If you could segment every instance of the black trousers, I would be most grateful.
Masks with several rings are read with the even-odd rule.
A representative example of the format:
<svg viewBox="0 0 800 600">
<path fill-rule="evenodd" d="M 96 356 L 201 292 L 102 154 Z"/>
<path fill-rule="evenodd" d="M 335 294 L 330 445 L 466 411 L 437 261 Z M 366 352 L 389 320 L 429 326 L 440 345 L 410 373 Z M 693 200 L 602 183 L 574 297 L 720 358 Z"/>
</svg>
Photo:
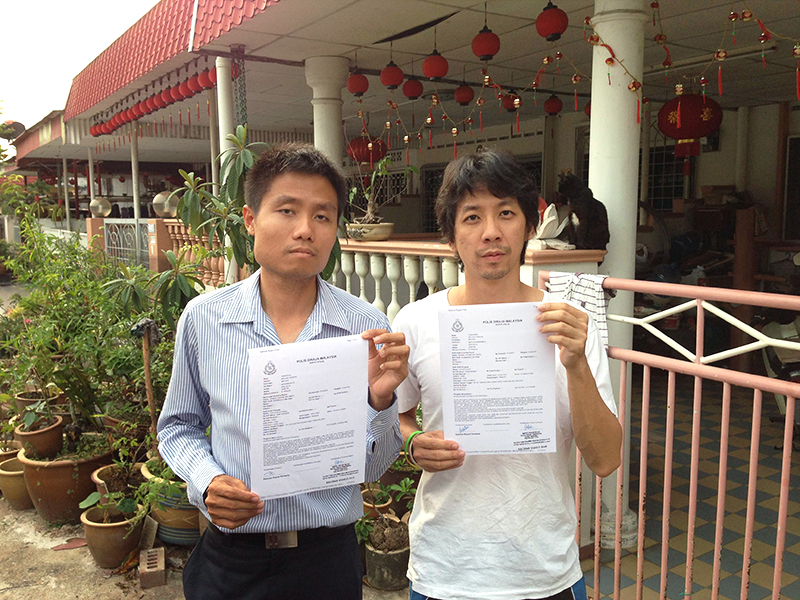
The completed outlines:
<svg viewBox="0 0 800 600">
<path fill-rule="evenodd" d="M 263 534 L 225 534 L 208 528 L 190 556 L 183 570 L 184 596 L 188 600 L 362 600 L 362 570 L 354 527 L 349 525 L 336 528 L 324 528 L 298 532 L 298 548 L 267 550 Z"/>
</svg>

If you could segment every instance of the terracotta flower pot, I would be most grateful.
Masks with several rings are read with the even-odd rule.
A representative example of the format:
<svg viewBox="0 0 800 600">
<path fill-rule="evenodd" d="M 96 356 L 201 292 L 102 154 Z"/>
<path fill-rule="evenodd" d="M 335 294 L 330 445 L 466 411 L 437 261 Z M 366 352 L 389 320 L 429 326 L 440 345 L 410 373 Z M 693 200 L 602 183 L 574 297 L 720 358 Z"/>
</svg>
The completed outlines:
<svg viewBox="0 0 800 600">
<path fill-rule="evenodd" d="M 392 502 L 391 497 L 388 501 L 381 503 L 374 503 L 367 499 L 368 495 L 373 493 L 373 489 L 368 489 L 364 490 L 361 490 L 364 513 L 365 516 L 373 517 L 377 517 L 379 512 L 385 514 L 389 511 Z"/>
<path fill-rule="evenodd" d="M 8 502 L 10 507 L 15 510 L 23 510 L 33 508 L 33 504 L 25 484 L 23 473 L 23 466 L 17 458 L 10 458 L 0 463 L 0 489 Z"/>
<path fill-rule="evenodd" d="M 111 464 L 102 466 L 92 472 L 91 477 L 92 481 L 94 482 L 98 493 L 100 493 L 104 500 L 105 496 L 109 493 L 106 482 L 112 471 L 116 465 Z M 135 463 L 133 472 L 141 470 L 143 463 L 139 462 Z"/>
<path fill-rule="evenodd" d="M 112 523 L 103 523 L 105 509 L 95 506 L 87 510 L 80 515 L 80 520 L 83 525 L 88 548 L 98 567 L 112 569 L 118 567 L 132 551 L 138 547 L 140 542 L 144 523 L 144 519 L 140 520 L 131 530 L 130 519 Z M 119 511 L 110 507 L 109 512 L 113 515 L 120 515 Z"/>
<path fill-rule="evenodd" d="M 16 458 L 18 453 L 22 446 L 19 441 L 13 440 L 15 441 L 0 442 L 0 463 L 12 458 Z"/>
<path fill-rule="evenodd" d="M 112 451 L 88 459 L 78 460 L 43 461 L 28 459 L 23 448 L 18 457 L 24 468 L 24 477 L 27 488 L 38 514 L 46 521 L 52 523 L 79 523 L 82 511 L 78 504 L 96 489 L 90 474 L 99 467 L 112 462 Z"/>
<path fill-rule="evenodd" d="M 154 506 L 150 514 L 159 524 L 157 532 L 157 537 L 165 542 L 182 545 L 193 545 L 200 539 L 199 520 L 199 510 L 189 502 L 185 483 L 179 483 L 180 492 L 173 496 L 159 495 L 159 501 L 163 507 Z M 146 463 L 142 467 L 142 473 L 146 480 L 154 479 L 158 481 L 163 481 L 163 479 L 153 476 Z"/>
<path fill-rule="evenodd" d="M 23 412 L 28 407 L 40 402 L 43 399 L 39 397 L 33 397 L 29 394 L 35 394 L 35 391 L 25 392 L 14 396 L 14 403 L 18 412 Z M 48 399 L 48 403 L 52 404 L 59 396 L 56 396 Z"/>
<path fill-rule="evenodd" d="M 14 431 L 15 438 L 30 455 L 40 459 L 47 459 L 55 457 L 63 449 L 63 419 L 59 416 L 54 416 L 55 423 L 45 428 L 34 431 L 23 431 L 22 426 L 18 426 Z"/>
</svg>

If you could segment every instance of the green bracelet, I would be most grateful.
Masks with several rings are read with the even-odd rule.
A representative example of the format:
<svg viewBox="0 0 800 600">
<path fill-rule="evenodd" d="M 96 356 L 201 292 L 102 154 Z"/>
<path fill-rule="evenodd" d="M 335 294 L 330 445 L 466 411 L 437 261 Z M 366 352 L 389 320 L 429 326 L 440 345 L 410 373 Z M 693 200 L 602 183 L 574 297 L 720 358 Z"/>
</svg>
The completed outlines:
<svg viewBox="0 0 800 600">
<path fill-rule="evenodd" d="M 410 434 L 404 446 L 405 456 L 407 463 L 414 467 L 420 468 L 416 462 L 413 457 L 412 450 L 412 442 L 414 438 L 418 435 L 424 433 L 420 429 Z"/>
</svg>

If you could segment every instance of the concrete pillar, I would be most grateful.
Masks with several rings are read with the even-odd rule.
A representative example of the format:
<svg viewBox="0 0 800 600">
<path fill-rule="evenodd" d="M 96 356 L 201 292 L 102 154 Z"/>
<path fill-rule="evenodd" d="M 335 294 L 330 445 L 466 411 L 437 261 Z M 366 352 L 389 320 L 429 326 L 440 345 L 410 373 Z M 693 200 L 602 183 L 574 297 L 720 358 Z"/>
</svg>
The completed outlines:
<svg viewBox="0 0 800 600">
<path fill-rule="evenodd" d="M 70 209 L 69 180 L 69 175 L 67 161 L 66 157 L 62 157 L 62 170 L 63 192 L 63 199 L 64 201 L 66 225 L 67 231 L 71 231 L 71 213 Z"/>
<path fill-rule="evenodd" d="M 131 178 L 133 203 L 135 224 L 135 243 L 136 257 L 137 265 L 140 256 L 141 248 L 141 238 L 139 230 L 141 216 L 140 211 L 139 170 L 138 137 L 138 131 L 136 126 L 134 125 L 131 132 L 131 165 L 132 171 Z"/>
<path fill-rule="evenodd" d="M 649 169 L 650 143 L 651 116 L 650 103 L 643 104 L 642 117 L 641 140 L 640 149 L 641 147 L 641 183 L 639 200 L 644 203 L 648 202 L 649 198 Z M 640 213 L 640 222 L 646 224 L 647 214 L 645 210 L 641 208 Z"/>
<path fill-rule="evenodd" d="M 216 72 L 217 76 L 216 95 L 218 118 L 218 127 L 220 151 L 223 152 L 227 149 L 234 146 L 226 140 L 228 135 L 235 133 L 236 129 L 234 110 L 234 104 L 233 85 L 231 77 L 231 59 L 222 57 L 216 57 Z"/>
<path fill-rule="evenodd" d="M 607 206 L 611 238 L 601 272 L 615 277 L 635 279 L 635 256 L 640 136 L 640 125 L 635 119 L 637 96 L 628 89 L 631 78 L 618 63 L 610 68 L 611 85 L 608 81 L 609 68 L 605 63 L 610 51 L 599 45 L 593 49 L 591 129 L 590 143 L 589 182 L 595 196 Z M 633 77 L 642 80 L 644 43 L 645 3 L 641 0 L 595 0 L 595 14 L 592 18 L 592 24 L 604 43 L 611 47 Z M 623 466 L 605 482 L 603 497 L 604 519 L 602 541 L 604 547 L 613 547 L 616 496 L 618 487 L 617 474 L 623 474 L 623 547 L 636 545 L 636 515 L 627 507 L 630 453 L 626 451 Z M 611 322 L 609 326 L 609 344 L 623 348 L 632 348 L 632 326 Z M 614 314 L 633 315 L 633 293 L 621 292 L 610 303 L 609 311 Z M 619 382 L 620 367 L 617 361 L 611 361 L 611 373 L 617 398 L 622 384 L 630 391 L 629 381 Z M 626 449 L 630 443 L 630 410 L 626 410 L 625 438 Z"/>
<path fill-rule="evenodd" d="M 749 118 L 749 109 L 746 105 L 737 109 L 736 169 L 735 172 L 735 188 L 737 192 L 745 192 L 747 189 L 747 153 Z"/>
<path fill-rule="evenodd" d="M 338 164 L 342 164 L 345 143 L 342 125 L 342 108 L 343 104 L 341 90 L 345 86 L 348 75 L 349 63 L 347 58 L 336 56 L 309 57 L 305 62 L 305 73 L 306 81 L 313 91 L 312 103 L 313 107 L 314 135 L 315 146 Z"/>
<path fill-rule="evenodd" d="M 219 170 L 220 164 L 217 160 L 219 153 L 219 134 L 217 98 L 217 93 L 216 88 L 212 88 L 208 91 L 209 109 L 210 149 L 211 161 L 211 180 L 213 184 L 213 194 L 219 194 Z"/>
<path fill-rule="evenodd" d="M 149 263 L 149 269 L 154 272 L 159 273 L 170 269 L 171 267 L 165 253 L 166 250 L 172 250 L 173 245 L 165 219 L 148 219 L 148 241 Z"/>
<path fill-rule="evenodd" d="M 88 175 L 87 188 L 89 192 L 90 202 L 95 198 L 94 190 L 94 168 L 93 153 L 92 148 L 87 148 L 88 168 Z"/>
</svg>

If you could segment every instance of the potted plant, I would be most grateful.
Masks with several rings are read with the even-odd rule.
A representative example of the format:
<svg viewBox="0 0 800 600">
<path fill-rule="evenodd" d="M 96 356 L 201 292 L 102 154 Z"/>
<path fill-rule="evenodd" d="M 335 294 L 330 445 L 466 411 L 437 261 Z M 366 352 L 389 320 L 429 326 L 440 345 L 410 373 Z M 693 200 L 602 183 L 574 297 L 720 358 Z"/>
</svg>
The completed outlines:
<svg viewBox="0 0 800 600">
<path fill-rule="evenodd" d="M 59 416 L 53 415 L 50 403 L 44 399 L 25 407 L 20 416 L 20 423 L 14 430 L 15 439 L 22 444 L 22 447 L 30 457 L 41 459 L 51 459 L 60 453 L 63 447 L 63 419 Z"/>
<path fill-rule="evenodd" d="M 376 517 L 373 521 L 365 546 L 366 570 L 366 580 L 372 587 L 383 590 L 396 590 L 405 588 L 409 585 L 406 575 L 410 553 L 410 548 L 407 522 L 402 521 L 392 514 L 384 514 L 376 511 Z"/>
<path fill-rule="evenodd" d="M 351 188 L 349 200 L 352 208 L 363 213 L 361 217 L 353 218 L 346 226 L 346 233 L 349 238 L 359 241 L 378 241 L 387 240 L 393 232 L 394 224 L 383 222 L 378 210 L 383 206 L 396 201 L 408 190 L 410 182 L 409 173 L 419 173 L 416 166 L 406 166 L 403 172 L 403 184 L 402 189 L 392 189 L 391 159 L 387 156 L 379 160 L 371 174 L 365 177 L 359 172 L 358 185 Z"/>
<path fill-rule="evenodd" d="M 32 508 L 33 504 L 25 484 L 22 465 L 17 458 L 11 458 L 0 462 L 0 490 L 11 508 L 15 510 L 23 510 Z"/>
<path fill-rule="evenodd" d="M 390 493 L 394 493 L 393 500 L 393 506 L 395 514 L 402 519 L 404 516 L 410 512 L 414 502 L 417 490 L 414 480 L 410 478 L 405 478 L 398 483 L 390 485 L 387 489 Z"/>
<path fill-rule="evenodd" d="M 128 555 L 137 549 L 140 543 L 144 522 L 144 506 L 137 504 L 135 499 L 122 492 L 112 492 L 104 496 L 95 490 L 80 504 L 80 508 L 86 509 L 80 516 L 88 548 L 97 565 L 102 568 L 113 569 L 121 565 Z"/>
<path fill-rule="evenodd" d="M 193 545 L 200 539 L 199 524 L 199 510 L 189 502 L 185 483 L 176 476 L 168 465 L 159 457 L 153 457 L 142 466 L 142 475 L 146 478 L 140 495 L 145 503 L 152 506 L 151 515 L 158 524 L 157 537 L 165 542 L 181 545 Z"/>
<path fill-rule="evenodd" d="M 389 512 L 392 500 L 389 492 L 386 487 L 378 483 L 372 484 L 367 484 L 361 491 L 362 499 L 364 510 L 364 514 L 369 517 L 376 517 L 380 514 Z"/>
</svg>

